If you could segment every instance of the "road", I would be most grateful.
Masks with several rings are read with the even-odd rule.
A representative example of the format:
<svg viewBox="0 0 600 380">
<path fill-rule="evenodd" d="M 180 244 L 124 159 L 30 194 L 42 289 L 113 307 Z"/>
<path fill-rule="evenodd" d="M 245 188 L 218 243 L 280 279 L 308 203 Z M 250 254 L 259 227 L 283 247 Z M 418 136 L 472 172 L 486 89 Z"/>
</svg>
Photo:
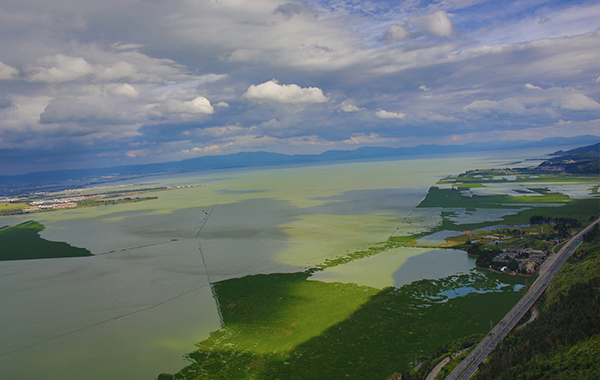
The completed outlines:
<svg viewBox="0 0 600 380">
<path fill-rule="evenodd" d="M 447 357 L 438 364 L 427 377 L 426 380 L 434 380 L 435 378 L 444 366 L 450 361 L 450 357 Z"/>
<path fill-rule="evenodd" d="M 524 327 L 536 319 L 538 315 L 538 309 L 536 305 L 537 304 L 534 304 L 531 309 L 531 316 L 528 321 L 527 321 L 516 327 L 516 330 L 520 329 Z"/>
<path fill-rule="evenodd" d="M 467 380 L 475 373 L 478 368 L 479 364 L 485 360 L 500 341 L 505 338 L 537 300 L 545 290 L 554 276 L 582 241 L 582 236 L 590 230 L 600 220 L 600 218 L 576 235 L 555 254 L 551 255 L 542 266 L 540 269 L 538 277 L 529 290 L 523 297 L 480 343 L 471 352 L 454 370 L 445 380 Z"/>
</svg>

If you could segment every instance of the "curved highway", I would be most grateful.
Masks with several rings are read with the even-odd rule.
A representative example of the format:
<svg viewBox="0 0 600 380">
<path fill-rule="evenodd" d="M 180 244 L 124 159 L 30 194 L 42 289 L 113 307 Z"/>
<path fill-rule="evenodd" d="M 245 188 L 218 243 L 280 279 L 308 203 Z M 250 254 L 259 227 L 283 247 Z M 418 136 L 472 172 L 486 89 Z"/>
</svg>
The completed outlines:
<svg viewBox="0 0 600 380">
<path fill-rule="evenodd" d="M 537 300 L 545 290 L 553 277 L 559 270 L 582 241 L 582 236 L 586 233 L 596 224 L 600 222 L 600 218 L 576 235 L 555 254 L 551 255 L 540 268 L 538 277 L 529 290 L 523 297 L 480 343 L 471 352 L 454 370 L 445 380 L 467 380 L 475 373 L 478 368 L 479 364 L 485 360 L 500 341 L 505 338 Z"/>
</svg>

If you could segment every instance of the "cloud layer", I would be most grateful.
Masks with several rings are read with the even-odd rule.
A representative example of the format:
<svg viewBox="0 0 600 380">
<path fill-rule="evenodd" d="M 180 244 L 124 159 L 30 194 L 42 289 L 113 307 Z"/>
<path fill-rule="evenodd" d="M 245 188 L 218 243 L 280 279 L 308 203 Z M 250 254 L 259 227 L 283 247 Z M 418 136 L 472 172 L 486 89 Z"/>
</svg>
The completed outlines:
<svg viewBox="0 0 600 380">
<path fill-rule="evenodd" d="M 295 84 L 285 85 L 280 85 L 276 80 L 272 80 L 258 85 L 251 85 L 243 95 L 247 99 L 253 102 L 260 103 L 279 103 L 300 104 L 323 103 L 329 101 L 320 88 L 313 87 L 303 88 Z"/>
<path fill-rule="evenodd" d="M 426 143 L 446 143 L 493 140 L 499 136 L 509 139 L 600 134 L 600 33 L 597 19 L 600 5 L 589 1 L 525 2 L 458 1 L 421 3 L 372 0 L 361 2 L 309 0 L 255 0 L 140 3 L 136 0 L 108 0 L 104 2 L 65 0 L 49 6 L 47 2 L 36 0 L 0 5 L 0 156 L 5 174 L 49 169 L 166 161 L 206 154 L 221 154 L 252 150 L 294 153 L 318 153 L 328 149 L 349 149 L 367 145 L 408 146 Z"/>
</svg>

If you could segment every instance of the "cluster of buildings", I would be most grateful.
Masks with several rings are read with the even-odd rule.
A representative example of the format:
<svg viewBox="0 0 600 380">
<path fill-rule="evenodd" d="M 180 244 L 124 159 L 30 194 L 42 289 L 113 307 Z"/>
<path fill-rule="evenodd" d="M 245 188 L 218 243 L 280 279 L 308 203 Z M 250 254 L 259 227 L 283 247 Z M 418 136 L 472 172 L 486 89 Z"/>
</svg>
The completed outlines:
<svg viewBox="0 0 600 380">
<path fill-rule="evenodd" d="M 13 203 L 20 202 L 22 199 L 23 198 L 13 197 L 0 197 L 0 203 Z"/>
<path fill-rule="evenodd" d="M 485 237 L 491 241 L 495 242 L 496 241 L 501 241 L 512 238 L 512 236 L 505 235 L 501 234 L 493 234 L 491 235 L 486 235 Z"/>
<path fill-rule="evenodd" d="M 45 205 L 36 205 L 31 207 L 23 208 L 23 212 L 31 212 L 43 210 L 54 209 L 58 209 L 73 208 L 77 207 L 77 203 L 73 202 L 65 202 L 63 203 L 56 203 Z"/>
<path fill-rule="evenodd" d="M 521 273 L 528 274 L 533 274 L 547 257 L 547 251 L 534 250 L 530 248 L 518 248 L 510 247 L 508 248 L 502 248 L 499 254 L 498 254 L 492 259 L 492 263 L 500 267 L 502 272 L 506 272 L 509 270 L 508 265 L 513 259 L 518 265 L 518 269 Z"/>
<path fill-rule="evenodd" d="M 192 188 L 201 186 L 203 185 L 181 185 L 127 190 L 120 192 L 111 191 L 107 193 L 92 193 L 91 190 L 97 190 L 121 188 L 135 186 L 129 183 L 129 185 L 109 186 L 99 186 L 87 188 L 75 189 L 69 189 L 54 193 L 50 192 L 39 192 L 31 193 L 25 196 L 17 197 L 0 197 L 0 202 L 5 203 L 26 203 L 30 207 L 25 207 L 21 209 L 11 209 L 10 213 L 26 213 L 47 210 L 65 209 L 78 207 L 78 203 L 87 200 L 96 200 L 106 198 L 113 200 L 128 200 L 128 197 L 134 196 L 144 192 Z M 88 193 L 68 195 L 70 193 L 80 192 L 85 190 Z M 30 200 L 33 198 L 37 200 Z"/>
<path fill-rule="evenodd" d="M 32 201 L 28 203 L 31 207 L 24 208 L 22 212 L 33 212 L 43 210 L 59 209 L 76 208 L 78 202 L 88 199 L 103 198 L 107 196 L 106 194 L 96 194 L 92 195 L 81 195 L 73 197 L 62 198 L 56 199 L 48 199 Z"/>
</svg>

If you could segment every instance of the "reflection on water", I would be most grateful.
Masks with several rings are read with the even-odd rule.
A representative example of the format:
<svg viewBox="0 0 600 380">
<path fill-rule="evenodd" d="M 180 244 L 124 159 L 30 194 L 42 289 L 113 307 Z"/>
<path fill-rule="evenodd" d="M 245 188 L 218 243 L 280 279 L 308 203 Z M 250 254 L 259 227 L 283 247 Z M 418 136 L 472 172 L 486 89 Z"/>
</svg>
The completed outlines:
<svg viewBox="0 0 600 380">
<path fill-rule="evenodd" d="M 472 287 L 464 287 L 462 288 L 449 290 L 438 293 L 439 296 L 443 298 L 441 302 L 446 302 L 451 299 L 458 297 L 462 297 L 468 294 L 473 293 L 485 293 L 493 291 L 491 290 L 479 290 Z"/>
<path fill-rule="evenodd" d="M 449 276 L 460 273 L 464 273 L 475 267 L 475 259 L 466 255 L 464 251 L 449 249 L 428 251 L 420 255 L 415 256 L 408 259 L 406 264 L 393 273 L 394 285 L 397 287 L 416 281 L 423 279 L 435 279 Z"/>
<path fill-rule="evenodd" d="M 445 243 L 445 239 L 451 237 L 459 236 L 464 234 L 464 232 L 452 231 L 446 230 L 442 230 L 444 231 L 439 231 L 429 235 L 427 235 L 417 240 L 417 245 L 428 246 L 435 246 L 440 245 Z"/>
<path fill-rule="evenodd" d="M 440 298 L 440 302 L 445 302 L 458 297 L 463 297 L 469 294 L 475 293 L 480 294 L 494 292 L 512 291 L 517 292 L 521 290 L 526 285 L 522 284 L 510 284 L 499 282 L 496 284 L 491 284 L 486 281 L 482 281 L 482 273 L 478 272 L 473 272 L 466 282 L 459 282 L 449 289 L 444 291 L 442 291 L 437 294 Z M 462 277 L 463 281 L 466 278 Z"/>
</svg>

